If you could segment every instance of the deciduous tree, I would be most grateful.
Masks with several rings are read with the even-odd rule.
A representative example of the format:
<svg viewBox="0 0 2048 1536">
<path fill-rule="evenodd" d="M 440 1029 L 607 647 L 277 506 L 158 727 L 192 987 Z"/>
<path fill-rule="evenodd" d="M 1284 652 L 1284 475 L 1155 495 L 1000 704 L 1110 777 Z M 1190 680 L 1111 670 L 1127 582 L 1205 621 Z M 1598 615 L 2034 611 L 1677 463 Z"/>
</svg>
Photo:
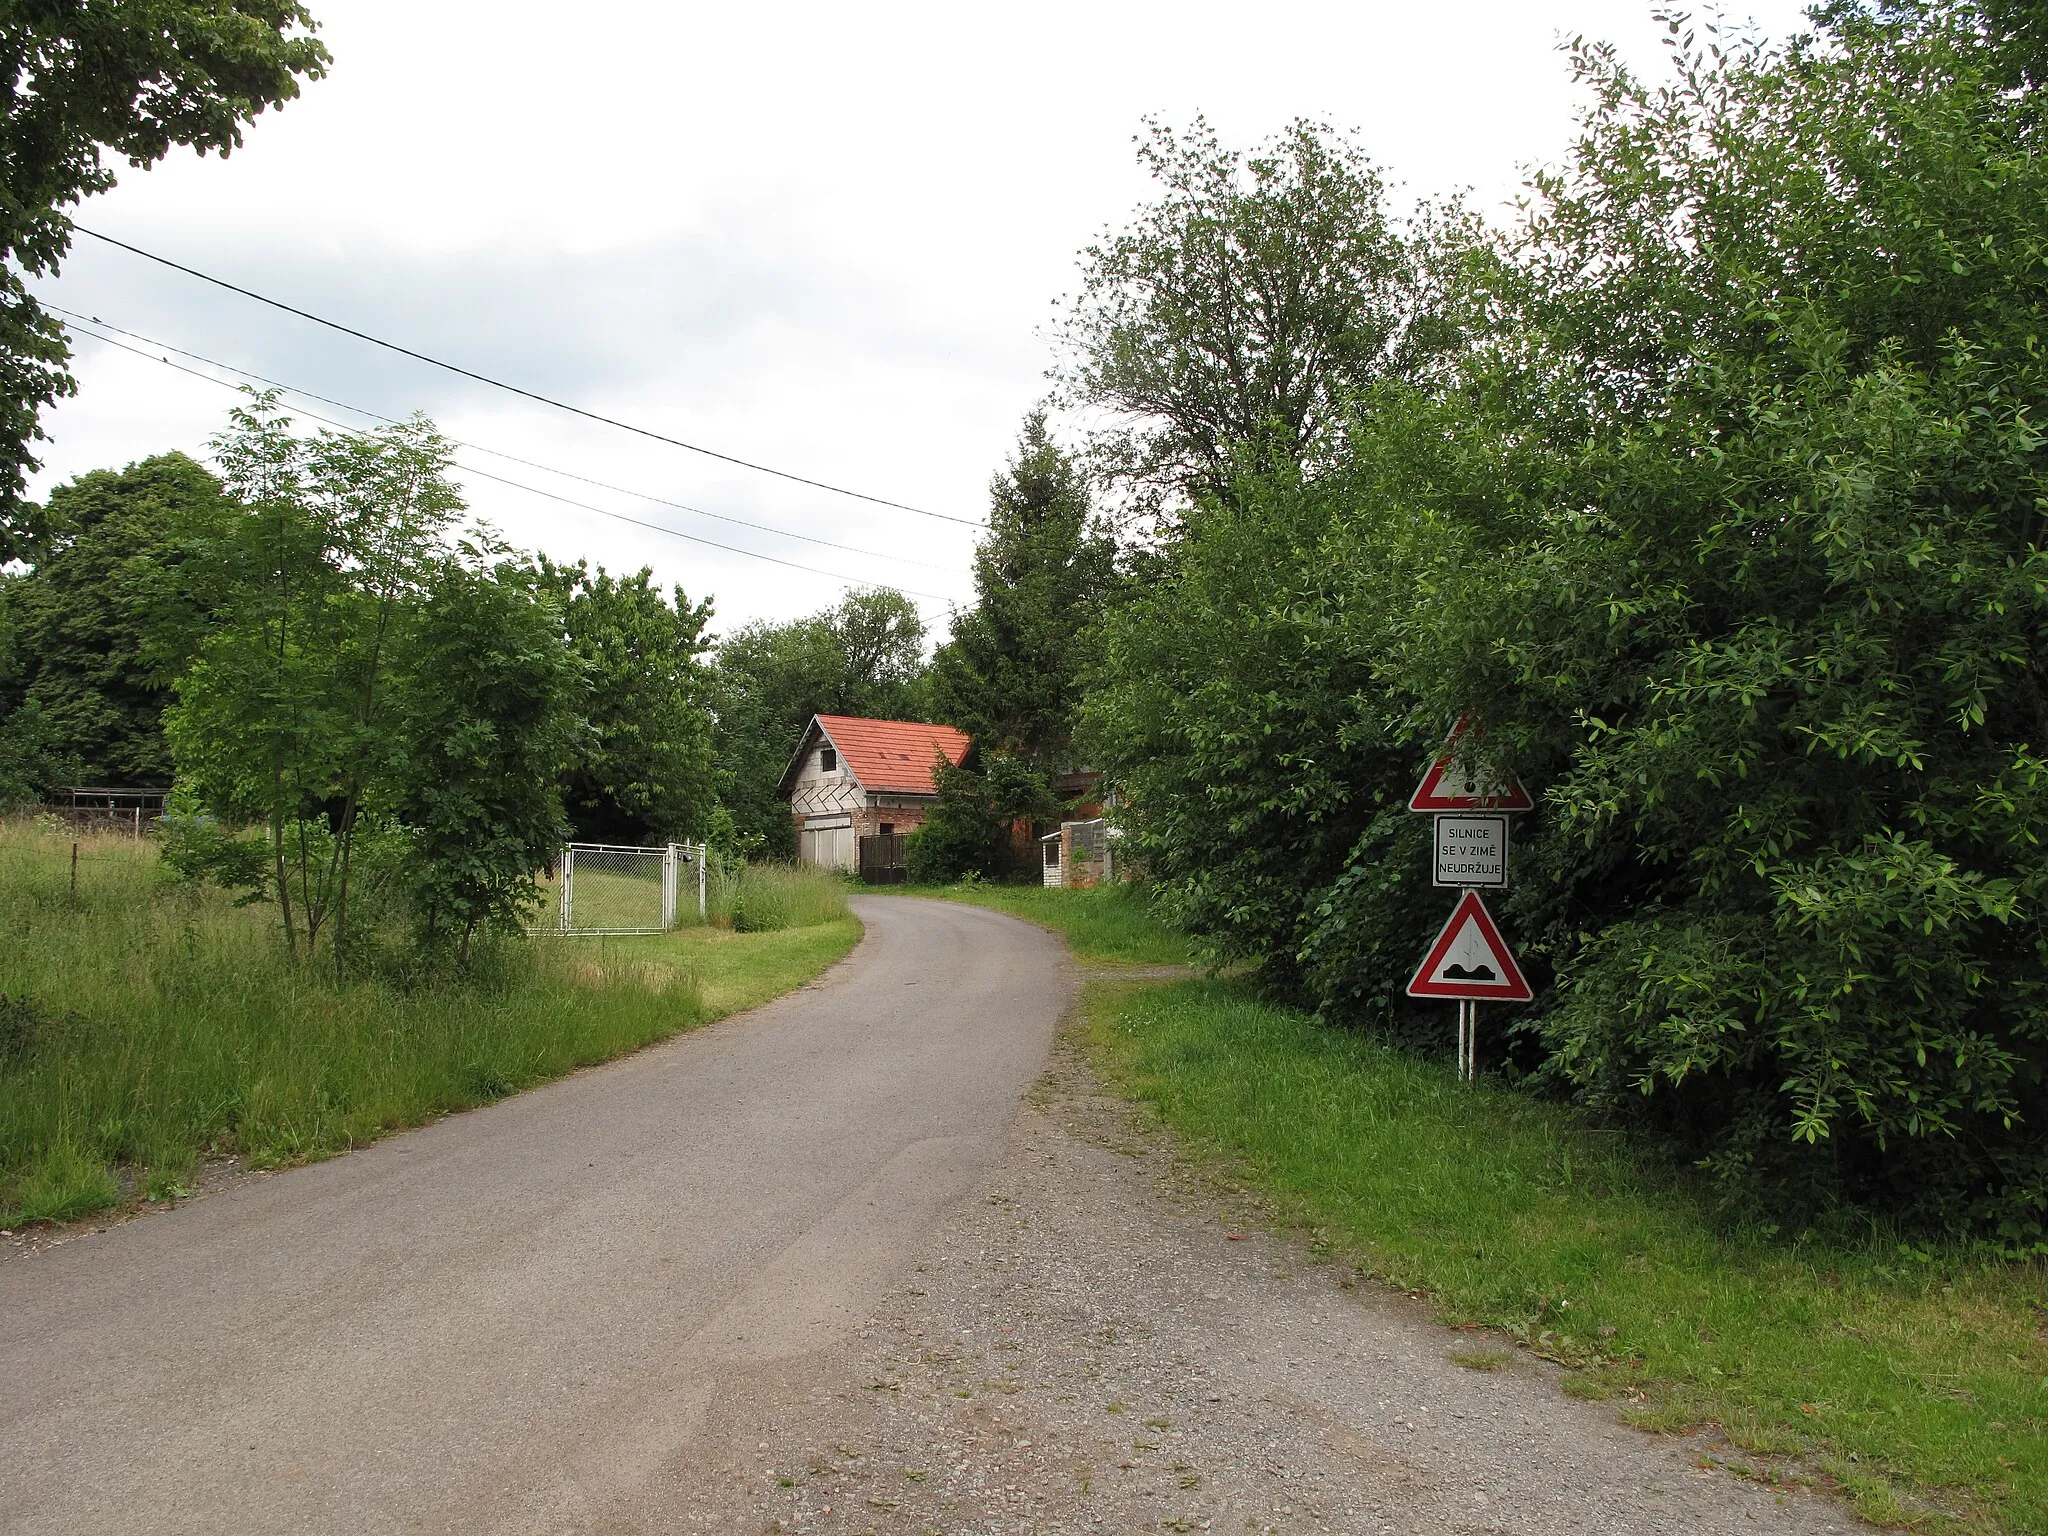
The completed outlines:
<svg viewBox="0 0 2048 1536">
<path fill-rule="evenodd" d="M 1389 213 L 1381 173 L 1362 151 L 1320 124 L 1300 119 L 1250 154 L 1226 148 L 1200 117 L 1183 133 L 1151 120 L 1137 152 L 1162 192 L 1130 225 L 1084 251 L 1082 284 L 1056 333 L 1065 353 L 1056 373 L 1064 403 L 1109 413 L 1116 420 L 1092 444 L 1096 470 L 1145 513 L 1228 492 L 1240 467 L 1258 474 L 1285 467 L 1313 475 L 1338 457 L 1354 397 L 1381 378 L 1420 376 L 1456 341 L 1445 285 L 1470 228 L 1454 204 L 1406 226 Z"/>
<path fill-rule="evenodd" d="M 329 58 L 308 11 L 294 0 L 18 0 L 0 9 L 0 561 L 21 554 L 16 540 L 35 531 L 36 518 L 22 503 L 40 409 L 73 389 L 63 328 L 32 298 L 26 279 L 54 272 L 69 249 L 72 233 L 65 209 L 115 183 L 109 156 L 146 168 L 180 145 L 225 155 L 242 144 L 243 127 L 262 112 L 297 96 L 301 82 L 324 74 Z"/>
<path fill-rule="evenodd" d="M 586 670 L 585 730 L 568 761 L 562 795 L 577 836 L 596 842 L 639 843 L 698 836 L 707 828 L 717 797 L 712 762 L 712 718 L 706 703 L 711 678 L 700 658 L 709 647 L 704 632 L 712 614 L 709 603 L 692 605 L 679 586 L 665 597 L 647 569 L 620 579 L 585 565 L 560 566 L 543 559 L 537 568 L 540 585 L 556 597 L 569 641 Z"/>
</svg>

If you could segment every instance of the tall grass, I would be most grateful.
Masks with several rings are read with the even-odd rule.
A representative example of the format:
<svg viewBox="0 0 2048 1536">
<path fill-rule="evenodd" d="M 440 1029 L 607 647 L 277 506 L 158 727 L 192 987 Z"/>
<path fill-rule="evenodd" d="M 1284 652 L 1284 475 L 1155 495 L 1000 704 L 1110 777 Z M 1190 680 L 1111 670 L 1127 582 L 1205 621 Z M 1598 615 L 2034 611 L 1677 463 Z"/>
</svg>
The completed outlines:
<svg viewBox="0 0 2048 1536">
<path fill-rule="evenodd" d="M 836 873 L 807 865 L 719 860 L 708 871 L 707 907 L 712 924 L 739 932 L 771 932 L 832 922 L 848 918 L 846 879 Z"/>
<path fill-rule="evenodd" d="M 337 984 L 327 967 L 288 963 L 273 913 L 174 880 L 147 841 L 80 839 L 76 892 L 71 888 L 71 835 L 18 824 L 0 828 L 0 1123 L 0 1225 L 78 1215 L 116 1197 L 115 1171 L 138 1177 L 149 1194 L 174 1194 L 200 1154 L 238 1153 L 263 1166 L 331 1154 L 395 1129 L 490 1100 L 669 1035 L 706 1017 L 700 966 L 758 966 L 758 956 L 715 954 L 688 933 L 628 945 L 608 940 L 505 941 L 485 949 L 478 966 L 461 978 L 417 979 L 370 975 Z M 843 951 L 858 934 L 849 922 L 836 940 L 778 961 L 792 986 Z"/>
</svg>

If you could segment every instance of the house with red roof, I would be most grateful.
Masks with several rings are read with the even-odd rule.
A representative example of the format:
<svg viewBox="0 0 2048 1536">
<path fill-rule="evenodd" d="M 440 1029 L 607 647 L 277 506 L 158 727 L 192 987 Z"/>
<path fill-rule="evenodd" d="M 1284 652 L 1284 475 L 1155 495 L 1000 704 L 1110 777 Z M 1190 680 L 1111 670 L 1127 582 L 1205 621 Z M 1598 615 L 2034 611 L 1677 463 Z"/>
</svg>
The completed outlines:
<svg viewBox="0 0 2048 1536">
<path fill-rule="evenodd" d="M 850 870 L 857 866 L 859 838 L 906 834 L 922 823 L 937 795 L 935 770 L 941 762 L 959 767 L 972 744 L 967 734 L 943 725 L 831 715 L 814 716 L 781 782 L 778 793 L 789 802 L 798 840 L 799 856 L 804 862 Z"/>
</svg>

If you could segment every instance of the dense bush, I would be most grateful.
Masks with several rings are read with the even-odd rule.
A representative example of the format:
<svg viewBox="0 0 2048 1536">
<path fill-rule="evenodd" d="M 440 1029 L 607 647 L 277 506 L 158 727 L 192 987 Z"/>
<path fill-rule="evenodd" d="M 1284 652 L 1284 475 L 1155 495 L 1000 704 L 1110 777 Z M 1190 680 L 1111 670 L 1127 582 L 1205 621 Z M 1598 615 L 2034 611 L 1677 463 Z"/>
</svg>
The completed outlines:
<svg viewBox="0 0 2048 1536">
<path fill-rule="evenodd" d="M 1035 846 L 1026 848 L 1021 858 L 1014 835 L 1020 824 L 1034 829 L 1057 820 L 1062 808 L 1043 774 L 1013 756 L 991 756 L 985 760 L 976 757 L 959 766 L 940 764 L 936 769 L 937 795 L 922 824 L 906 836 L 906 859 L 909 878 L 915 883 L 945 883 L 970 875 L 995 879 L 1013 879 L 1036 874 Z"/>
<path fill-rule="evenodd" d="M 1778 51 L 1679 37 L 1673 83 L 1652 91 L 1597 48 L 1576 57 L 1597 104 L 1569 167 L 1542 180 L 1524 228 L 1469 262 L 1466 356 L 1449 387 L 1388 383 L 1360 403 L 1348 461 L 1307 488 L 1267 474 L 1198 511 L 1162 554 L 1164 578 L 1115 616 L 1091 728 L 1132 798 L 1132 830 L 1179 911 L 1226 952 L 1259 957 L 1335 1015 L 1398 1022 L 1399 989 L 1443 903 L 1421 899 L 1423 827 L 1398 805 L 1450 722 L 1466 710 L 1543 799 L 1519 830 L 1508 916 L 1546 988 L 1518 1036 L 1522 1064 L 1712 1164 L 1737 1190 L 1808 1211 L 1848 1198 L 2033 1245 L 2048 1219 L 2048 969 L 2044 648 L 2048 579 L 2039 526 L 2048 186 L 2030 37 L 1965 4 L 1828 8 L 1819 38 Z"/>
</svg>

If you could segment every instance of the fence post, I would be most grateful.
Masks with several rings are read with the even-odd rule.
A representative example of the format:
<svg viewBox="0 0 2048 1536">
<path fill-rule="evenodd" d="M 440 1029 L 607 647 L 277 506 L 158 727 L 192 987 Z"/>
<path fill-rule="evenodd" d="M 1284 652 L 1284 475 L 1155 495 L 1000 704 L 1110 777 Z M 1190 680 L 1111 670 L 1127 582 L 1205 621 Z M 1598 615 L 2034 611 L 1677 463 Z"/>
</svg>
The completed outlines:
<svg viewBox="0 0 2048 1536">
<path fill-rule="evenodd" d="M 560 893 L 560 930 L 566 933 L 573 931 L 573 877 L 575 853 L 573 846 L 565 846 L 562 855 Z"/>
<path fill-rule="evenodd" d="M 662 902 L 661 925 L 664 932 L 671 930 L 675 927 L 676 903 L 677 845 L 670 841 L 664 845 L 662 860 Z"/>
<path fill-rule="evenodd" d="M 707 890 L 708 842 L 699 842 L 697 853 L 697 895 L 700 920 L 708 920 Z"/>
</svg>

